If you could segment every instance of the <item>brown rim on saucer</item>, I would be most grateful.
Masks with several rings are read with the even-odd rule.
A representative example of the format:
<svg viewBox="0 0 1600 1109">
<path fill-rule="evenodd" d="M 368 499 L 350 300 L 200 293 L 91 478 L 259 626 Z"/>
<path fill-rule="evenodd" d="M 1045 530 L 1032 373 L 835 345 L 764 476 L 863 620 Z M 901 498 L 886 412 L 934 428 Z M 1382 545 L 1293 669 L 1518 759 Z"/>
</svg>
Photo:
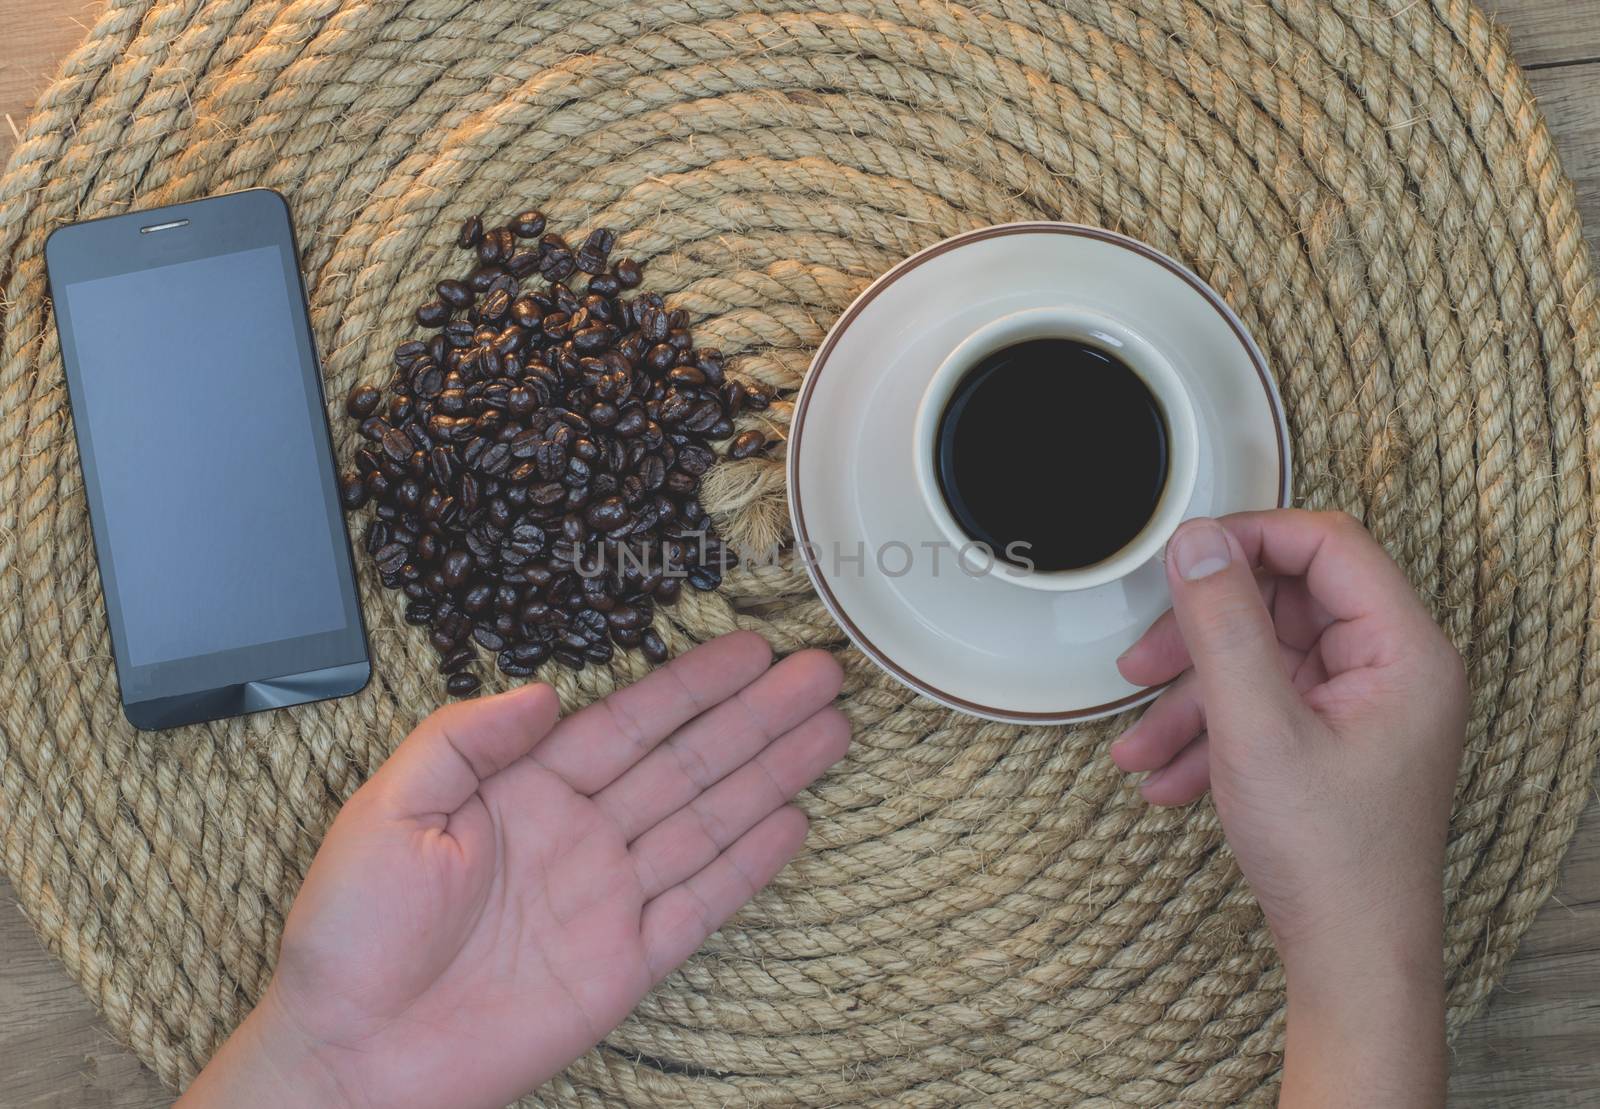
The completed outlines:
<svg viewBox="0 0 1600 1109">
<path fill-rule="evenodd" d="M 796 480 L 804 420 L 814 388 L 839 338 L 867 306 L 900 277 L 942 254 L 974 242 L 1016 234 L 1059 234 L 1093 239 L 1126 249 L 1158 264 L 1185 282 L 1211 305 L 1240 342 L 1262 384 L 1274 424 L 1279 467 L 1277 508 L 1289 503 L 1288 451 L 1281 403 L 1275 385 L 1254 342 L 1234 312 L 1203 280 L 1175 260 L 1135 239 L 1100 228 L 1050 221 L 1033 221 L 990 226 L 952 236 L 905 259 L 876 279 L 849 305 L 830 330 L 810 365 L 792 419 L 786 471 L 789 501 L 797 548 L 811 544 Z M 1024 712 L 980 704 L 944 691 L 909 673 L 877 647 L 846 614 L 822 575 L 808 566 L 807 573 L 826 607 L 856 645 L 907 686 L 952 707 L 1011 722 L 1064 722 L 1103 715 L 1148 700 L 1155 686 L 1093 707 L 1054 711 Z"/>
</svg>

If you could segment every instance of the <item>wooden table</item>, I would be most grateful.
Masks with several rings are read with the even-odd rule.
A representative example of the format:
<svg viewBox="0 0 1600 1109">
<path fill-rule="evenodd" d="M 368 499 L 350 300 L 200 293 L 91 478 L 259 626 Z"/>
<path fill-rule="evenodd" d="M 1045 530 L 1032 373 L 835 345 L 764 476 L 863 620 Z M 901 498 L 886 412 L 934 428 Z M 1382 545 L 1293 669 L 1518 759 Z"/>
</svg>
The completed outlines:
<svg viewBox="0 0 1600 1109">
<path fill-rule="evenodd" d="M 1486 1013 L 1457 1040 L 1452 1065 L 1452 1105 L 1509 1108 L 1600 1104 L 1600 800 L 1599 794 L 1586 809 L 1555 896 L 1538 916 Z M 15 1109 L 141 1109 L 170 1103 L 170 1096 L 149 1071 L 112 1039 L 101 1020 L 60 966 L 46 954 L 16 907 L 9 885 L 0 877 L 0 1104 Z M 1510 28 L 1515 56 L 1526 69 L 1549 121 L 1566 167 L 1576 181 L 1588 239 L 1600 258 L 1600 0 L 1488 0 L 1487 5 Z M 6 28 L 7 45 L 0 61 L 0 159 L 8 154 L 34 97 L 47 84 L 55 66 L 92 23 L 99 0 L 0 0 L 0 27 Z"/>
</svg>

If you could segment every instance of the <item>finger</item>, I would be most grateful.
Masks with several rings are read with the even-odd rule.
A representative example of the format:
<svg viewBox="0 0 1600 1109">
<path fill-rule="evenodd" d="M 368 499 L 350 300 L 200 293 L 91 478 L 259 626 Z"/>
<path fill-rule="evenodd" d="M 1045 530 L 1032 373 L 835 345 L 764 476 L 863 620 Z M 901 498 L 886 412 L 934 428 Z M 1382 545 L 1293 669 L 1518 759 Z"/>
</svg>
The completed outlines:
<svg viewBox="0 0 1600 1109">
<path fill-rule="evenodd" d="M 1192 667 L 1192 662 L 1174 613 L 1170 608 L 1151 625 L 1131 647 L 1117 661 L 1118 669 L 1126 680 L 1136 685 L 1153 686 L 1165 684 Z M 1271 612 L 1279 587 L 1279 580 L 1269 576 L 1258 576 L 1257 580 L 1263 601 Z"/>
<path fill-rule="evenodd" d="M 1279 643 L 1249 564 L 1238 541 L 1216 521 L 1201 518 L 1184 523 L 1168 546 L 1167 570 L 1176 620 L 1194 665 L 1212 729 L 1233 732 L 1227 721 L 1259 723 L 1283 718 L 1300 706 L 1280 660 Z"/>
<path fill-rule="evenodd" d="M 1205 729 L 1204 705 L 1198 678 L 1190 671 L 1157 698 L 1138 720 L 1111 745 L 1109 754 L 1116 765 L 1125 772 L 1150 771 L 1164 766 Z"/>
<path fill-rule="evenodd" d="M 653 981 L 657 984 L 704 943 L 706 939 L 776 875 L 802 846 L 807 830 L 807 819 L 797 808 L 787 806 L 769 815 L 698 873 L 646 903 L 641 920 L 641 936 Z"/>
<path fill-rule="evenodd" d="M 788 657 L 729 699 L 690 721 L 594 797 L 630 840 L 683 807 L 729 773 L 744 765 L 775 740 L 829 704 L 841 689 L 843 674 L 839 664 L 825 651 L 809 650 Z"/>
<path fill-rule="evenodd" d="M 1108 753 L 1120 769 L 1130 772 L 1153 770 L 1165 765 L 1206 729 L 1203 693 L 1196 674 L 1192 670 L 1181 675 L 1111 746 Z M 1278 653 L 1283 672 L 1290 677 L 1293 688 L 1302 692 L 1327 679 L 1316 650 L 1308 653 L 1279 642 Z"/>
<path fill-rule="evenodd" d="M 1302 694 L 1327 682 L 1329 677 L 1322 653 L 1322 644 L 1313 644 L 1310 650 L 1300 654 L 1299 660 L 1291 670 L 1293 687 Z"/>
<path fill-rule="evenodd" d="M 1279 639 L 1303 652 L 1312 649 L 1326 630 L 1336 622 L 1334 617 L 1310 592 L 1303 578 L 1273 577 L 1277 585 L 1269 607 Z"/>
<path fill-rule="evenodd" d="M 771 647 L 753 632 L 736 632 L 711 640 L 664 665 L 646 677 L 577 712 L 562 722 L 534 752 L 535 761 L 564 779 L 579 793 L 591 794 L 613 781 L 682 724 L 727 699 L 766 672 L 771 662 Z"/>
<path fill-rule="evenodd" d="M 695 874 L 768 815 L 781 808 L 844 756 L 851 738 L 848 720 L 837 709 L 825 708 L 771 744 L 751 760 L 644 833 L 630 848 L 647 899 Z"/>
<path fill-rule="evenodd" d="M 1185 805 L 1200 797 L 1209 787 L 1209 737 L 1202 735 L 1187 746 L 1167 765 L 1149 774 L 1139 787 L 1141 794 L 1148 803 L 1163 806 Z"/>
<path fill-rule="evenodd" d="M 524 756 L 551 730 L 559 713 L 559 699 L 548 684 L 529 684 L 499 695 L 451 704 L 429 715 L 403 742 L 363 788 L 363 794 L 374 799 L 392 816 L 416 816 L 436 813 L 451 814 L 478 791 L 480 783 Z"/>
<path fill-rule="evenodd" d="M 1336 622 L 1376 618 L 1377 624 L 1392 624 L 1396 619 L 1433 625 L 1413 586 L 1387 552 L 1354 518 L 1345 513 L 1277 510 L 1233 515 L 1220 521 L 1238 541 L 1247 561 L 1277 575 L 1304 578 L 1309 592 Z"/>
</svg>

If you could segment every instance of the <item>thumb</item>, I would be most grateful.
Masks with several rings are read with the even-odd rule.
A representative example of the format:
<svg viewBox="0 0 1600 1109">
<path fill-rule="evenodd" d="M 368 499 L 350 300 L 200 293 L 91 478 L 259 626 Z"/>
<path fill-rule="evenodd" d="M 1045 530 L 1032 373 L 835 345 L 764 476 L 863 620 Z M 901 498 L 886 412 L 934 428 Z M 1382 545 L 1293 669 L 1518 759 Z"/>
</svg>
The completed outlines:
<svg viewBox="0 0 1600 1109">
<path fill-rule="evenodd" d="M 1167 568 L 1174 614 L 1197 675 L 1212 730 L 1229 720 L 1277 718 L 1292 711 L 1297 700 L 1281 662 L 1276 633 L 1250 566 L 1238 541 L 1228 530 L 1212 519 L 1195 519 L 1180 527 L 1167 547 Z"/>
<path fill-rule="evenodd" d="M 542 683 L 525 685 L 498 695 L 453 703 L 434 712 L 415 728 L 363 788 L 388 815 L 399 818 L 454 812 L 476 792 L 481 782 L 527 754 L 552 728 L 559 712 L 559 699 L 552 688 Z"/>
</svg>

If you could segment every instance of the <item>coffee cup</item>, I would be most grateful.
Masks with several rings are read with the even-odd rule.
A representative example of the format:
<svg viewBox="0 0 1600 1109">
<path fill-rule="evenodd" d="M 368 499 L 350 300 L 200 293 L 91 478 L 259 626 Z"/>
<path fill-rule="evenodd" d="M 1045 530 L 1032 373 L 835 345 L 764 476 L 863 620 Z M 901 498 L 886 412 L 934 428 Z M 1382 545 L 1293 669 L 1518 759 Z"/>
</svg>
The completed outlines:
<svg viewBox="0 0 1600 1109">
<path fill-rule="evenodd" d="M 914 476 L 928 511 L 969 572 L 986 571 L 1020 587 L 1050 591 L 1083 590 L 1118 580 L 1156 557 L 1183 519 L 1196 483 L 1199 454 L 1197 420 L 1187 388 L 1167 358 L 1138 332 L 1102 312 L 1062 305 L 1013 312 L 984 323 L 959 343 L 932 375 L 914 416 Z M 1074 414 L 1077 439 L 1058 445 L 1068 473 L 1039 463 L 1051 444 L 1009 442 L 1003 414 L 1032 397 Z M 1019 451 L 1035 460 L 1026 474 L 1003 469 Z"/>
</svg>

